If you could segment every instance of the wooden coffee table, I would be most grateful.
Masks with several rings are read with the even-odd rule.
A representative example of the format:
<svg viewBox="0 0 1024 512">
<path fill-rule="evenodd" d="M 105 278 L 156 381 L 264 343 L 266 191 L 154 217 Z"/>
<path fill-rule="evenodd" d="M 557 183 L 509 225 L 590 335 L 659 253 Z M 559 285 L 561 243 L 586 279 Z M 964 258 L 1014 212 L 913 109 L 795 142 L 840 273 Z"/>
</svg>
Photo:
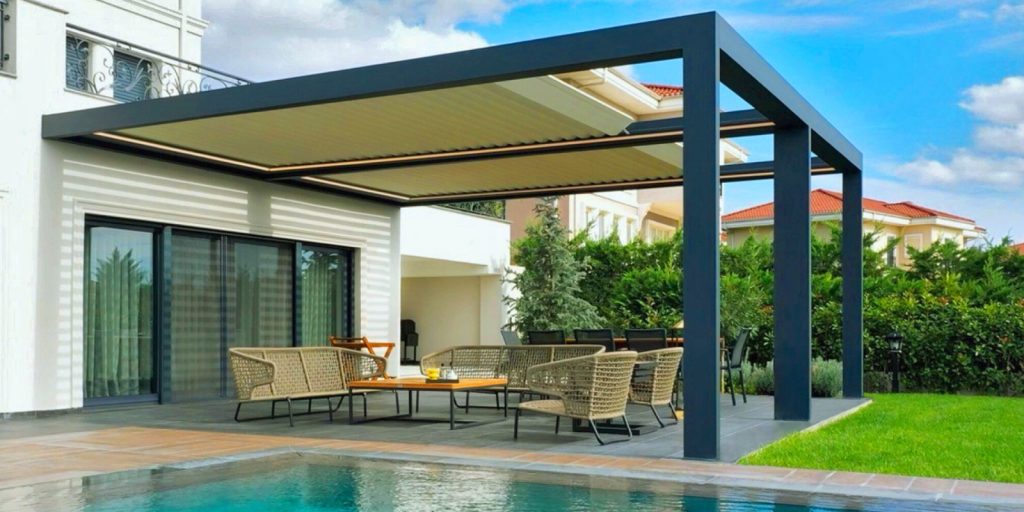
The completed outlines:
<svg viewBox="0 0 1024 512">
<path fill-rule="evenodd" d="M 407 377 L 390 379 L 353 381 L 348 384 L 349 396 L 349 423 L 353 424 L 384 420 L 428 422 L 448 422 L 451 430 L 465 428 L 503 421 L 507 415 L 508 391 L 506 378 L 485 379 L 475 378 L 465 378 L 456 383 L 429 382 L 424 377 Z M 505 401 L 504 417 L 483 421 L 455 419 L 455 393 L 490 388 L 504 387 Z M 368 417 L 358 420 L 354 417 L 352 396 L 360 390 L 389 390 L 397 392 L 404 390 L 408 392 L 408 413 L 402 413 L 398 410 L 398 414 L 390 416 Z M 449 413 L 447 418 L 413 416 L 413 392 L 447 392 L 449 396 Z"/>
</svg>

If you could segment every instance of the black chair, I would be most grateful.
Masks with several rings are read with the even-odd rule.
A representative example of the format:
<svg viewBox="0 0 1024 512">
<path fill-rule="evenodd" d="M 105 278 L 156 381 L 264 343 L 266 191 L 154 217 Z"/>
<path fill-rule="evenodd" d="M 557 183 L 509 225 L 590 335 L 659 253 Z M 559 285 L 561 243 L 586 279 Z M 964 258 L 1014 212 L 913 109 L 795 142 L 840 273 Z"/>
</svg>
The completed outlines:
<svg viewBox="0 0 1024 512">
<path fill-rule="evenodd" d="M 517 333 L 513 331 L 501 330 L 501 335 L 503 342 L 505 346 L 516 346 L 523 345 Z"/>
<path fill-rule="evenodd" d="M 532 345 L 541 344 L 565 344 L 565 333 L 561 330 L 534 330 L 532 331 L 528 331 L 527 336 L 528 344 Z"/>
<path fill-rule="evenodd" d="M 625 332 L 626 342 L 628 350 L 639 352 L 668 348 L 668 341 L 666 329 L 658 328 L 660 329 L 627 329 Z"/>
<path fill-rule="evenodd" d="M 575 342 L 579 344 L 591 344 L 604 346 L 607 352 L 613 352 L 616 350 L 613 333 L 611 329 L 576 329 L 574 332 Z"/>
<path fill-rule="evenodd" d="M 742 363 L 746 360 L 747 354 L 747 341 L 751 331 L 751 328 L 744 328 L 739 331 L 736 337 L 732 348 L 728 350 L 728 356 L 721 366 L 722 371 L 726 372 L 726 384 L 730 392 L 733 406 L 736 405 L 735 393 L 732 378 L 732 370 L 738 370 L 743 402 L 747 404 L 747 397 L 745 393 L 745 386 L 742 368 Z"/>
<path fill-rule="evenodd" d="M 402 344 L 402 361 L 406 362 L 417 363 L 418 334 L 416 331 L 416 326 L 414 321 L 410 319 L 404 319 L 400 321 L 400 340 Z M 406 350 L 411 347 L 413 354 L 412 360 L 405 357 Z"/>
</svg>

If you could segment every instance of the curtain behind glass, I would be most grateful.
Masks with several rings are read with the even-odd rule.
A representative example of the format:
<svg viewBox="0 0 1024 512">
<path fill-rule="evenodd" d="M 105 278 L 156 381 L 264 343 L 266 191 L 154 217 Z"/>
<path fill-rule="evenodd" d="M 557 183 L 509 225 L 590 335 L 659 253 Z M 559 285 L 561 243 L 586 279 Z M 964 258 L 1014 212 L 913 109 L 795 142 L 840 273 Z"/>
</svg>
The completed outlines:
<svg viewBox="0 0 1024 512">
<path fill-rule="evenodd" d="M 293 335 L 293 273 L 294 245 L 276 244 L 229 238 L 228 247 L 227 289 L 227 318 L 229 329 L 228 345 L 232 347 L 283 347 L 292 345 Z"/>
<path fill-rule="evenodd" d="M 304 346 L 319 346 L 328 345 L 328 336 L 347 336 L 347 332 L 339 329 L 340 310 L 341 262 L 340 250 L 304 248 L 302 252 L 301 272 L 302 294 L 302 342 Z"/>
<path fill-rule="evenodd" d="M 175 232 L 172 237 L 171 320 L 171 393 L 174 401 L 200 400 L 220 397 L 222 393 L 222 360 L 224 356 L 222 348 L 222 269 L 219 237 L 185 234 Z"/>
<path fill-rule="evenodd" d="M 104 227 L 89 227 L 86 233 L 87 262 L 84 305 L 85 343 L 85 398 L 130 396 L 154 393 L 153 322 L 153 236 L 151 232 Z"/>
</svg>

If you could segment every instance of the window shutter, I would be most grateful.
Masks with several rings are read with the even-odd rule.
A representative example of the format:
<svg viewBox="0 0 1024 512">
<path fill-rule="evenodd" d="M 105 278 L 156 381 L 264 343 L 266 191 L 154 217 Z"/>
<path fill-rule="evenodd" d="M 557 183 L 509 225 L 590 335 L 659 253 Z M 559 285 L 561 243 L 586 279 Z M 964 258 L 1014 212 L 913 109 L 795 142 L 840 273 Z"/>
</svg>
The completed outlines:
<svg viewBox="0 0 1024 512">
<path fill-rule="evenodd" d="M 66 86 L 73 89 L 85 91 L 89 90 L 88 67 L 88 61 L 89 47 L 88 43 L 80 39 L 69 36 L 66 39 Z"/>
<path fill-rule="evenodd" d="M 138 101 L 151 97 L 150 93 L 152 66 L 152 62 L 137 57 L 119 52 L 115 52 L 114 59 L 114 98 L 119 101 L 126 102 Z"/>
</svg>

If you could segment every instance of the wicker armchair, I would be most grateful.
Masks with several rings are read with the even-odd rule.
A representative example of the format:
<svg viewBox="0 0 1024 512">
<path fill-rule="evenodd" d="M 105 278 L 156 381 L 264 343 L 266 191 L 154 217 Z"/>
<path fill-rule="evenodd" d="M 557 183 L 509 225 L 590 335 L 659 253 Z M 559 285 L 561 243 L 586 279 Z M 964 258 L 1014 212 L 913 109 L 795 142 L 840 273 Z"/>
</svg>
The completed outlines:
<svg viewBox="0 0 1024 512">
<path fill-rule="evenodd" d="M 527 371 L 527 382 L 530 390 L 545 395 L 554 396 L 558 399 L 537 400 L 520 403 L 515 414 L 514 439 L 518 438 L 519 417 L 524 410 L 556 416 L 555 430 L 557 435 L 560 416 L 587 421 L 598 442 L 603 445 L 608 443 L 601 437 L 595 422 L 621 417 L 625 423 L 629 438 L 614 441 L 623 441 L 633 438 L 625 412 L 630 390 L 630 383 L 637 356 L 637 352 L 627 351 L 601 353 L 533 366 Z"/>
<path fill-rule="evenodd" d="M 668 405 L 673 420 L 673 424 L 677 423 L 672 405 L 672 397 L 680 363 L 683 353 L 683 349 L 677 347 L 644 352 L 639 354 L 637 358 L 637 365 L 630 388 L 629 401 L 636 404 L 647 405 L 657 420 L 661 427 L 666 426 L 655 407 L 662 405 Z"/>
<path fill-rule="evenodd" d="M 312 399 L 326 399 L 328 403 L 327 412 L 333 422 L 333 412 L 337 410 L 330 398 L 339 397 L 338 407 L 348 391 L 348 382 L 383 377 L 387 362 L 383 357 L 346 349 L 330 347 L 291 347 L 287 348 L 233 348 L 229 350 L 229 358 L 238 402 L 235 413 L 235 421 L 246 421 L 275 418 L 276 403 L 287 402 L 289 422 L 294 427 L 292 407 L 292 400 L 309 400 L 307 414 L 312 414 Z M 269 401 L 272 405 L 271 416 L 241 420 L 239 414 L 243 404 Z M 365 413 L 365 393 L 359 393 L 363 396 Z"/>
</svg>

